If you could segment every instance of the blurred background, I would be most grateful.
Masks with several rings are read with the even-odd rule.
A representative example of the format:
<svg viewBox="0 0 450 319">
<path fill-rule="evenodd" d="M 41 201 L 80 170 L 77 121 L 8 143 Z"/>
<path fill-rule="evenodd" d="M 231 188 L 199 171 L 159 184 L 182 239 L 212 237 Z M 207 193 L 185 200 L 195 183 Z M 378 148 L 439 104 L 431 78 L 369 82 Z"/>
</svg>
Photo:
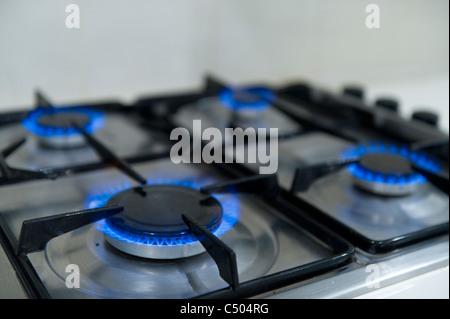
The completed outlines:
<svg viewBox="0 0 450 319">
<path fill-rule="evenodd" d="M 314 85 L 338 92 L 347 83 L 365 86 L 368 102 L 381 95 L 400 99 L 400 113 L 408 118 L 414 110 L 426 109 L 440 113 L 439 127 L 448 132 L 449 18 L 449 1 L 445 0 L 236 0 L 213 1 L 205 0 L 0 0 L 0 112 L 17 108 L 34 107 L 34 89 L 39 88 L 56 103 L 119 99 L 128 104 L 141 96 L 200 87 L 205 74 L 211 73 L 233 84 L 244 84 L 254 82 L 266 82 L 277 85 L 296 80 L 305 80 Z M 366 6 L 373 3 L 380 7 L 380 29 L 366 28 Z M 77 4 L 80 10 L 80 29 L 66 28 L 66 5 Z"/>
</svg>

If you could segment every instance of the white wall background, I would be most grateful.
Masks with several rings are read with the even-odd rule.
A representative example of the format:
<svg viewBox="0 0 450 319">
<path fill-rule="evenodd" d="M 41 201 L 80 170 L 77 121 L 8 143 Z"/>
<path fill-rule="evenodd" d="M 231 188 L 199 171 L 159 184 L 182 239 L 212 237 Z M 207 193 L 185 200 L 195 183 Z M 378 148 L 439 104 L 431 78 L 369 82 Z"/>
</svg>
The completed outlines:
<svg viewBox="0 0 450 319">
<path fill-rule="evenodd" d="M 443 0 L 220 0 L 0 0 L 0 111 L 33 105 L 33 89 L 40 88 L 57 103 L 115 98 L 130 102 L 140 95 L 193 87 L 200 84 L 205 73 L 210 72 L 234 83 L 257 81 L 269 81 L 276 84 L 295 79 L 306 79 L 315 84 L 337 90 L 345 83 L 357 83 L 366 86 L 369 98 L 383 93 L 399 97 L 402 103 L 402 112 L 406 117 L 416 107 L 426 106 L 442 114 L 441 125 L 448 131 L 449 1 Z M 366 5 L 376 3 L 381 10 L 381 29 L 366 29 Z M 80 29 L 66 29 L 66 5 L 76 3 L 80 9 Z"/>
</svg>

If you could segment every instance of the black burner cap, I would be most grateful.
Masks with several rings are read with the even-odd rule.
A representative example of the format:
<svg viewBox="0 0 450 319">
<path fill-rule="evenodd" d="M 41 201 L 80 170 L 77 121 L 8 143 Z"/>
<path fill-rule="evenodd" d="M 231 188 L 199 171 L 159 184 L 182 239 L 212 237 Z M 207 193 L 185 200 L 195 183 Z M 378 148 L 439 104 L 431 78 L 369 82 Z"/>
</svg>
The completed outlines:
<svg viewBox="0 0 450 319">
<path fill-rule="evenodd" d="M 219 201 L 209 195 L 206 195 L 195 189 L 171 185 L 150 185 L 152 186 L 139 187 L 130 189 L 117 194 L 107 201 L 107 205 L 120 205 L 124 207 L 124 211 L 107 219 L 107 223 L 113 228 L 136 235 L 149 236 L 177 236 L 188 231 L 188 227 L 184 222 L 182 218 L 182 214 L 188 214 L 212 232 L 219 226 L 222 218 L 222 207 Z"/>
<path fill-rule="evenodd" d="M 402 175 L 407 175 L 413 173 L 412 168 L 409 160 L 397 154 L 382 153 L 382 154 L 376 153 L 378 154 L 369 154 L 365 155 L 360 158 L 359 165 L 366 169 L 370 170 L 377 173 L 387 174 Z"/>
<path fill-rule="evenodd" d="M 246 103 L 253 103 L 257 102 L 261 100 L 261 97 L 254 93 L 243 90 L 238 90 L 234 92 L 233 92 L 232 96 L 235 101 Z"/>
<path fill-rule="evenodd" d="M 49 127 L 60 128 L 73 128 L 75 124 L 80 127 L 84 127 L 90 123 L 90 119 L 87 115 L 75 112 L 58 112 L 60 113 L 48 114 L 44 115 L 37 119 L 37 123 L 43 126 Z"/>
</svg>

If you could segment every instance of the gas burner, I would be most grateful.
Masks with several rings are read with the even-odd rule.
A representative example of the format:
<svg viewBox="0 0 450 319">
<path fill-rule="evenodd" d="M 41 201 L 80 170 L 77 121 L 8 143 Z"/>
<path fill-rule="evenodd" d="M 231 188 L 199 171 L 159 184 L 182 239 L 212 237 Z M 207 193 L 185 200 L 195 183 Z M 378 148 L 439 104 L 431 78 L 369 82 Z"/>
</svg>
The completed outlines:
<svg viewBox="0 0 450 319">
<path fill-rule="evenodd" d="M 30 112 L 27 118 L 24 119 L 22 123 L 25 128 L 39 137 L 39 141 L 42 146 L 53 148 L 76 148 L 84 145 L 85 141 L 82 135 L 77 128 L 78 126 L 88 133 L 93 133 L 102 127 L 104 120 L 102 112 L 84 107 L 68 107 L 60 108 L 48 107 L 44 108 L 40 107 L 35 110 Z"/>
<path fill-rule="evenodd" d="M 195 189 L 168 185 L 155 185 L 130 189 L 115 195 L 108 201 L 106 205 L 120 205 L 124 207 L 124 211 L 106 220 L 106 226 L 109 230 L 106 234 L 106 240 L 113 246 L 122 251 L 136 256 L 160 259 L 169 259 L 186 257 L 198 254 L 205 250 L 195 237 L 190 234 L 187 226 L 182 219 L 182 214 L 187 213 L 195 218 L 207 229 L 212 232 L 218 228 L 222 219 L 222 207 L 219 201 L 211 196 L 203 194 Z M 147 244 L 145 245 L 135 245 L 136 242 Z"/>
<path fill-rule="evenodd" d="M 196 220 L 216 236 L 219 237 L 233 227 L 239 217 L 239 202 L 234 194 L 225 194 L 211 195 L 200 192 L 196 182 L 187 181 L 173 182 L 165 180 L 141 187 L 127 188 L 127 186 L 119 187 L 92 197 L 88 201 L 88 208 L 117 205 L 124 207 L 124 211 L 109 218 L 99 224 L 99 228 L 105 235 L 105 240 L 114 247 L 121 251 L 135 256 L 152 259 L 175 259 L 193 256 L 206 251 L 194 235 L 189 232 L 189 228 L 182 219 L 182 214 L 187 214 Z"/>
<path fill-rule="evenodd" d="M 273 94 L 270 89 L 263 87 L 246 87 L 242 88 L 224 88 L 219 95 L 219 100 L 221 101 L 222 105 L 233 112 L 235 122 L 244 121 L 255 120 L 269 108 L 270 102 L 273 98 Z"/>
<path fill-rule="evenodd" d="M 381 142 L 379 143 L 372 143 L 368 146 L 362 145 L 348 152 L 347 155 L 359 157 L 359 161 L 347 167 L 354 177 L 354 185 L 359 188 L 377 195 L 390 196 L 403 196 L 412 194 L 418 189 L 419 185 L 426 183 L 427 181 L 425 177 L 415 171 L 412 167 L 413 163 L 418 166 L 432 172 L 439 172 L 441 168 L 439 162 L 423 153 L 411 151 L 405 146 L 400 147 L 395 144 L 386 144 Z"/>
</svg>

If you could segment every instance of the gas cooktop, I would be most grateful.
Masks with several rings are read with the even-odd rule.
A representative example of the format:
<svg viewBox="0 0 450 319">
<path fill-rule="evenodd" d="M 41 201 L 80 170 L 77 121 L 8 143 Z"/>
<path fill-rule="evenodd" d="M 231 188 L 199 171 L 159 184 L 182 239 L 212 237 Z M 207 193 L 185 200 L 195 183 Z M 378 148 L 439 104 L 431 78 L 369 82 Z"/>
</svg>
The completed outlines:
<svg viewBox="0 0 450 319">
<path fill-rule="evenodd" d="M 0 114 L 0 274 L 5 283 L 0 287 L 3 296 L 37 298 L 317 298 L 355 297 L 428 272 L 448 266 L 448 136 L 437 129 L 437 116 L 428 112 L 416 112 L 411 121 L 399 117 L 397 101 L 380 98 L 373 106 L 364 100 L 364 92 L 357 87 L 346 88 L 341 95 L 320 90 L 307 83 L 293 83 L 280 87 L 258 85 L 235 87 L 208 76 L 202 89 L 159 96 L 141 97 L 134 103 L 126 105 L 116 101 L 75 105 L 55 105 L 41 92 L 36 92 L 36 105 L 22 111 Z M 173 161 L 176 128 L 188 134 L 193 143 L 187 158 L 196 158 L 195 152 L 209 150 L 216 161 Z M 261 139 L 261 133 L 277 128 L 276 173 L 262 174 L 259 169 L 266 163 L 271 140 Z M 258 138 L 235 139 L 236 153 L 227 153 L 229 128 L 258 129 Z M 195 149 L 195 139 L 205 137 L 194 125 L 199 122 L 222 137 Z M 265 155 L 247 161 L 249 154 L 258 154 L 264 144 Z"/>
</svg>

